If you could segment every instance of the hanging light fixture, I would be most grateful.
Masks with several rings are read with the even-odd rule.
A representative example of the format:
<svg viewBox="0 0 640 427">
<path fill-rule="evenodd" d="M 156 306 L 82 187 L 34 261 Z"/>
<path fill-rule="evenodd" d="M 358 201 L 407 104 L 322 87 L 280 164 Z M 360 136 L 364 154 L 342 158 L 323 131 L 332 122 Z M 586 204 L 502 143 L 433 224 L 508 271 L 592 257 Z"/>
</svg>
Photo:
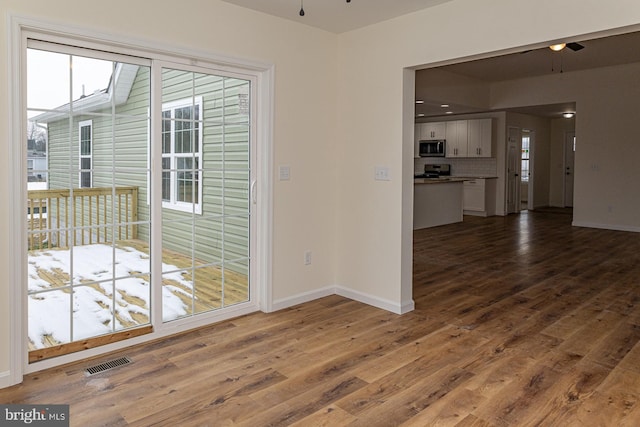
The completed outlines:
<svg viewBox="0 0 640 427">
<path fill-rule="evenodd" d="M 299 13 L 300 16 L 303 17 L 305 16 L 305 13 L 303 5 L 303 0 L 301 0 L 301 5 Z M 346 0 L 346 3 L 351 3 L 351 0 Z"/>
</svg>

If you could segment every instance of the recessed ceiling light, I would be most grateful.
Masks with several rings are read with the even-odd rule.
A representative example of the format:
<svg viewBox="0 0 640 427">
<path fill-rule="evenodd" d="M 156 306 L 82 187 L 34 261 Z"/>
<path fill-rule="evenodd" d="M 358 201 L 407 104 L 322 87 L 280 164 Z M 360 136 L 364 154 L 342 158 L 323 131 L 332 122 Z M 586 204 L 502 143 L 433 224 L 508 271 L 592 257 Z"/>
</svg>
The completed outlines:
<svg viewBox="0 0 640 427">
<path fill-rule="evenodd" d="M 566 43 L 559 43 L 561 44 L 556 44 L 549 46 L 550 49 L 557 52 L 558 51 L 560 51 L 566 47 Z"/>
<path fill-rule="evenodd" d="M 417 114 L 417 117 L 423 117 L 426 115 L 424 113 L 421 113 Z"/>
<path fill-rule="evenodd" d="M 451 105 L 447 104 L 441 104 L 440 107 L 443 108 L 447 108 Z"/>
<path fill-rule="evenodd" d="M 447 111 L 446 114 L 453 114 L 453 112 L 451 111 Z"/>
<path fill-rule="evenodd" d="M 569 119 L 569 118 L 573 118 L 575 114 L 576 113 L 570 112 L 565 112 L 567 113 L 563 113 L 563 117 Z"/>
<path fill-rule="evenodd" d="M 424 104 L 424 100 L 416 100 L 415 103 L 418 104 Z"/>
</svg>

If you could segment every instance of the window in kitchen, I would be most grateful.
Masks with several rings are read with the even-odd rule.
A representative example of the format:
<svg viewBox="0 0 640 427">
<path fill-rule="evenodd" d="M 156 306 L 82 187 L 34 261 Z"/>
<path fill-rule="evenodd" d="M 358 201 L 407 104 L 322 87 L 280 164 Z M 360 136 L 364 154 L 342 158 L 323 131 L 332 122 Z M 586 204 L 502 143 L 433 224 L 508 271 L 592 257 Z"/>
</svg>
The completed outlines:
<svg viewBox="0 0 640 427">
<path fill-rule="evenodd" d="M 522 137 L 521 172 L 521 180 L 525 182 L 529 180 L 530 166 L 529 160 L 530 152 L 530 137 L 527 135 Z"/>
</svg>

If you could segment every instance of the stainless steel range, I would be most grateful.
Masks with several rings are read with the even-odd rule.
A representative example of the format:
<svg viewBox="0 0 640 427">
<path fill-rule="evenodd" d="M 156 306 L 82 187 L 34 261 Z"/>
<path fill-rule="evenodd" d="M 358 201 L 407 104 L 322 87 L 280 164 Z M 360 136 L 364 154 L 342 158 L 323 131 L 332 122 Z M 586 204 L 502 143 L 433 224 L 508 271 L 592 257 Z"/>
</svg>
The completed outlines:
<svg viewBox="0 0 640 427">
<path fill-rule="evenodd" d="M 424 174 L 417 174 L 413 176 L 416 178 L 439 178 L 445 176 L 450 176 L 451 172 L 451 164 L 424 164 Z"/>
</svg>

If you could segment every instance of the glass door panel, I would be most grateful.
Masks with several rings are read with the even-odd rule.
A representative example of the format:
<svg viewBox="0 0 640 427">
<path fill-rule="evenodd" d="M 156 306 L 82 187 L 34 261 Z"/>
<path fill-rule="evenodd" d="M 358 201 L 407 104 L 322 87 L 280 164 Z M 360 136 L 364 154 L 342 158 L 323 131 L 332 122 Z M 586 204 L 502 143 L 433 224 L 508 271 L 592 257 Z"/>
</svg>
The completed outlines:
<svg viewBox="0 0 640 427">
<path fill-rule="evenodd" d="M 162 74 L 162 157 L 163 231 L 162 235 L 163 257 L 163 282 L 166 307 L 164 321 L 220 309 L 240 302 L 249 301 L 249 188 L 250 184 L 249 151 L 250 130 L 249 121 L 250 81 L 225 76 L 164 68 Z M 234 289 L 233 298 L 227 297 L 230 286 Z"/>
<path fill-rule="evenodd" d="M 68 53 L 75 48 L 55 47 L 51 49 L 27 49 L 27 109 L 28 125 L 33 131 L 27 143 L 27 162 L 34 165 L 27 173 L 28 306 L 28 337 L 30 351 L 99 337 L 150 323 L 150 213 L 148 200 L 149 174 L 150 78 L 149 67 L 104 58 L 104 52 L 95 55 Z"/>
</svg>

